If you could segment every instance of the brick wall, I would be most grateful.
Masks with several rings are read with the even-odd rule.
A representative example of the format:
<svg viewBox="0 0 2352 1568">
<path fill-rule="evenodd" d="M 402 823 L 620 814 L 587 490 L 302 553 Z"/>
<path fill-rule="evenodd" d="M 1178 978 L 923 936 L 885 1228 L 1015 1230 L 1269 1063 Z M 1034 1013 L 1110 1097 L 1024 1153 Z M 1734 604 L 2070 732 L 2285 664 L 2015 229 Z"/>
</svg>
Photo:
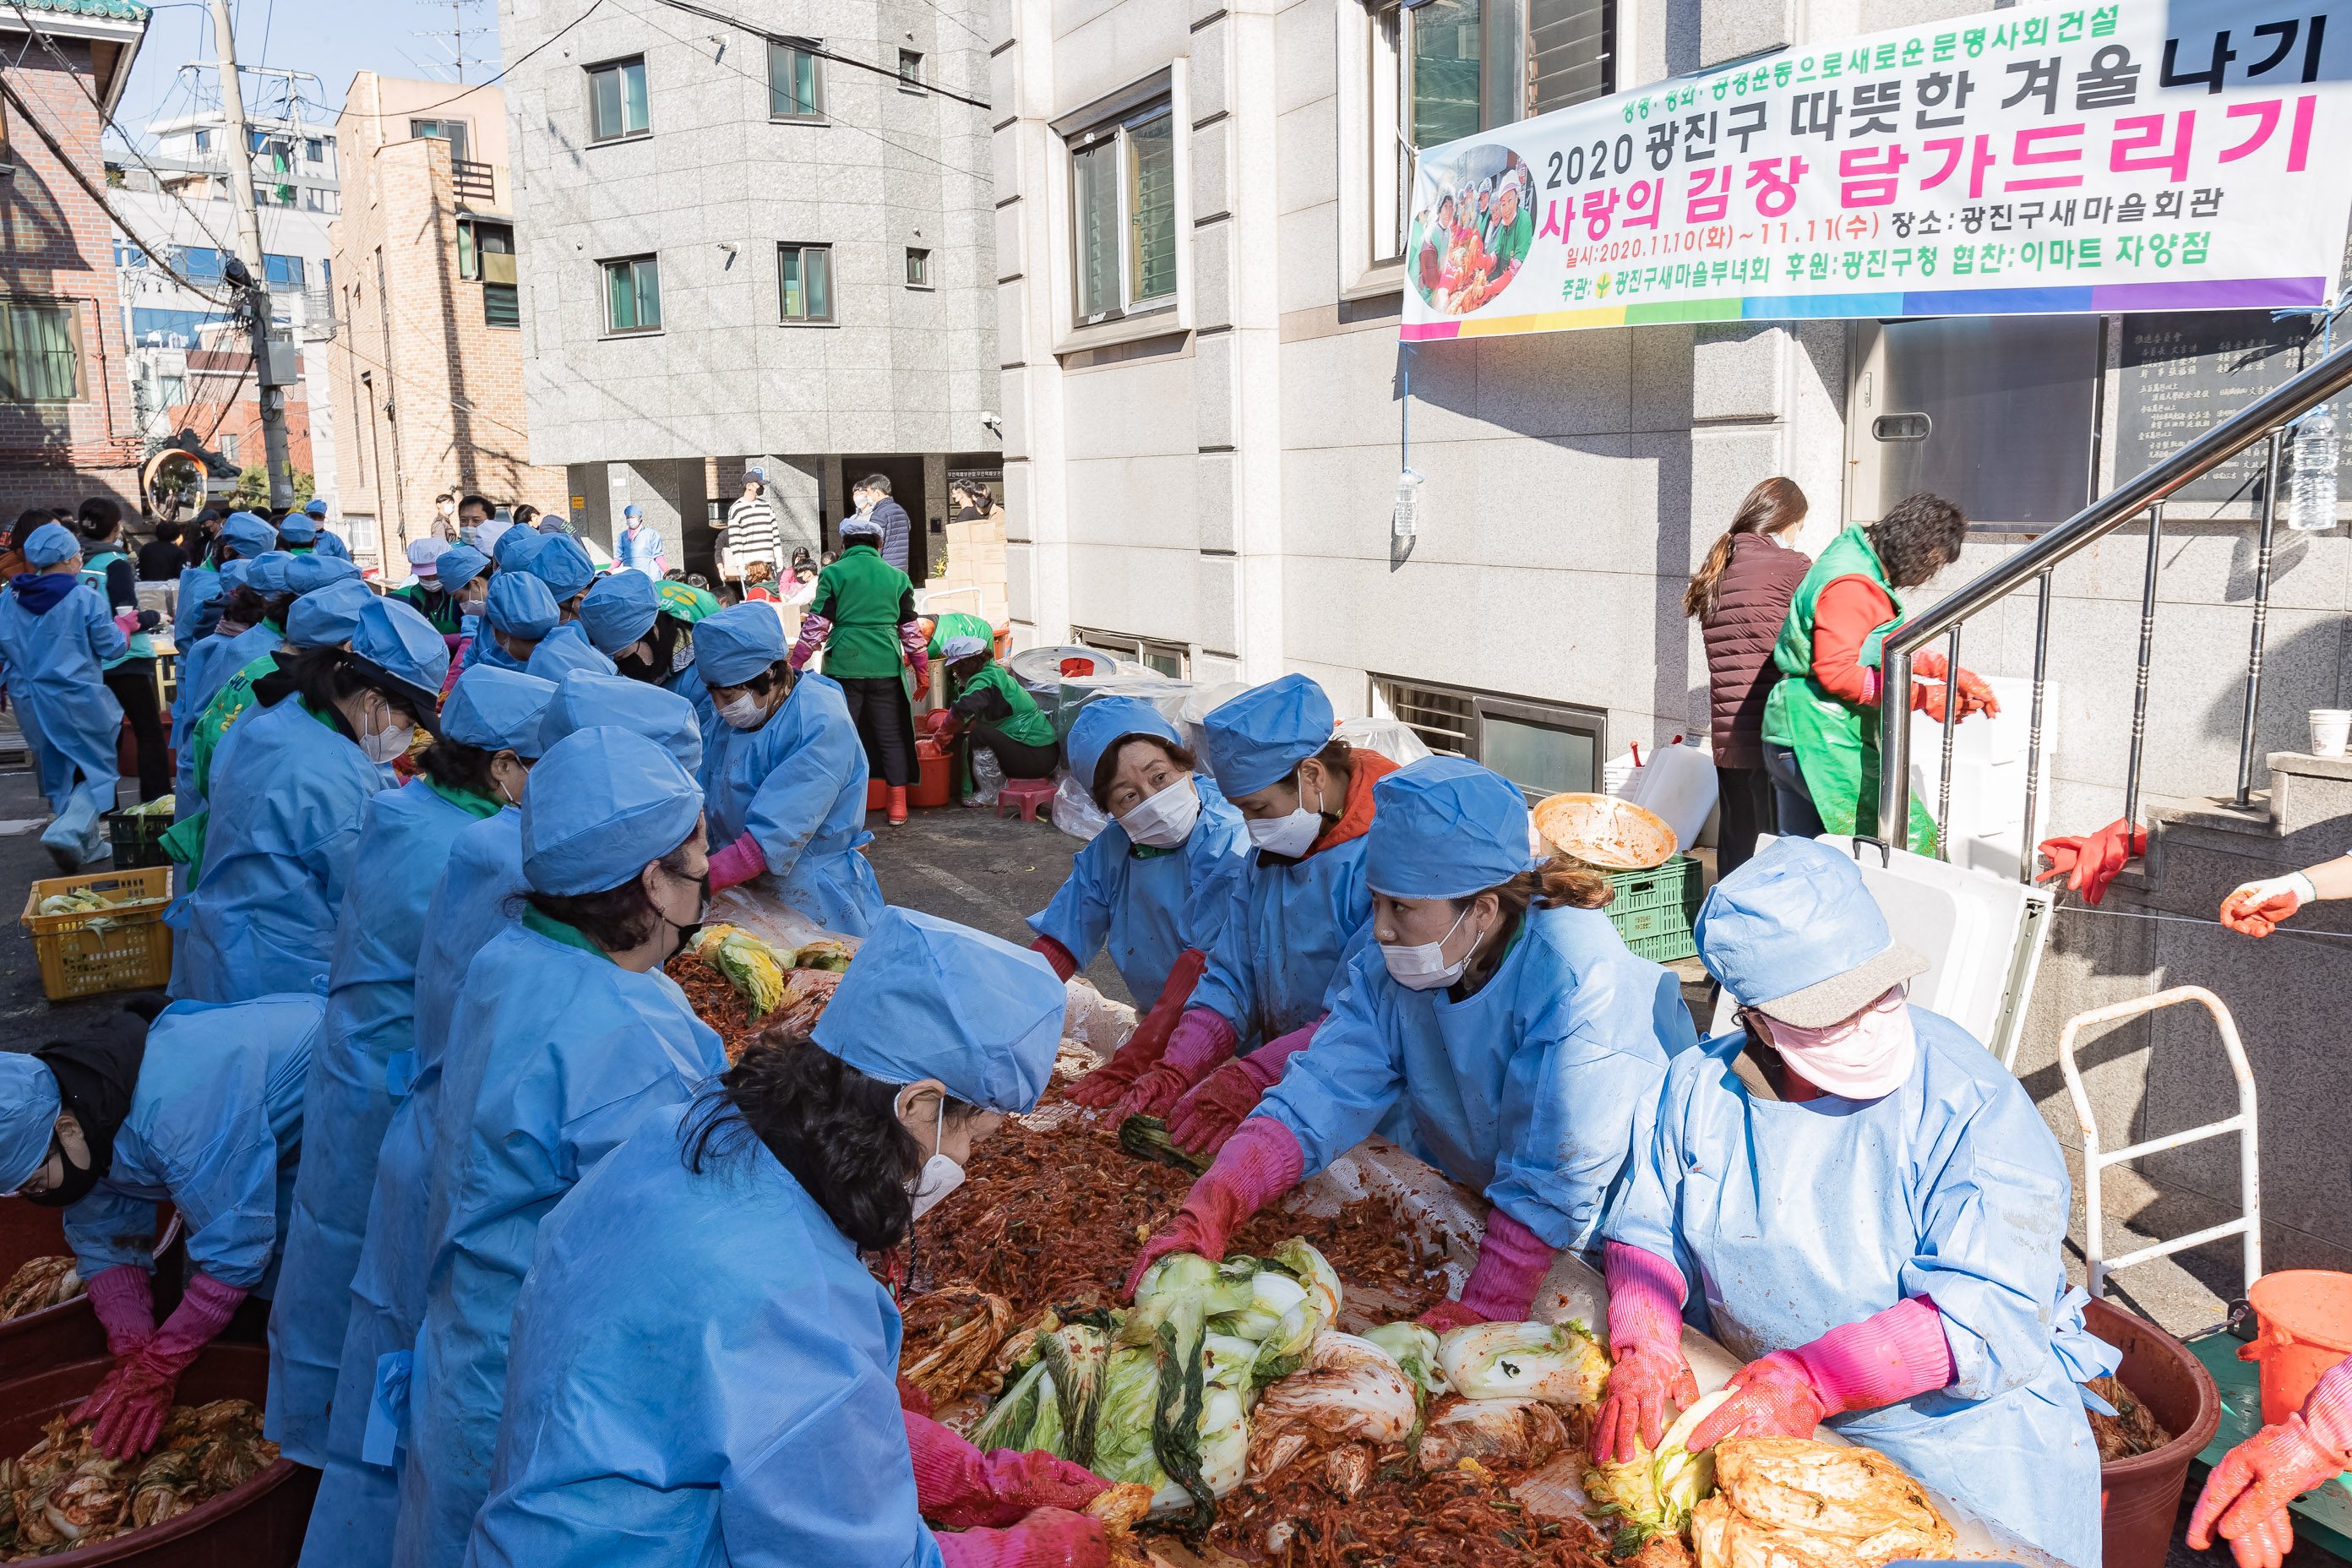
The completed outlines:
<svg viewBox="0 0 2352 1568">
<path fill-rule="evenodd" d="M 479 493 L 497 502 L 526 502 L 562 515 L 567 509 L 564 470 L 529 464 L 519 330 L 486 324 L 480 282 L 458 277 L 457 217 L 448 145 L 436 140 L 385 140 L 405 129 L 405 121 L 348 110 L 339 126 L 344 176 L 342 216 L 331 229 L 339 310 L 349 323 L 326 348 L 335 412 L 340 417 L 338 488 L 343 510 L 377 517 L 387 564 L 400 561 L 405 543 L 430 534 L 438 492 Z M 354 107 L 367 101 L 363 72 L 346 100 Z"/>
<path fill-rule="evenodd" d="M 71 402 L 37 405 L 0 402 L 0 519 L 36 504 L 75 504 L 89 495 L 106 493 L 137 511 L 137 463 L 142 450 L 127 384 L 109 218 L 42 142 L 8 107 L 8 145 L 17 174 L 0 186 L 0 296 L 62 303 L 71 308 L 80 340 L 80 395 Z M 82 170 L 94 184 L 102 178 L 100 117 L 85 89 L 93 84 L 89 43 L 55 38 L 70 68 L 18 33 L 0 32 L 0 73 L 68 152 L 89 153 Z"/>
</svg>

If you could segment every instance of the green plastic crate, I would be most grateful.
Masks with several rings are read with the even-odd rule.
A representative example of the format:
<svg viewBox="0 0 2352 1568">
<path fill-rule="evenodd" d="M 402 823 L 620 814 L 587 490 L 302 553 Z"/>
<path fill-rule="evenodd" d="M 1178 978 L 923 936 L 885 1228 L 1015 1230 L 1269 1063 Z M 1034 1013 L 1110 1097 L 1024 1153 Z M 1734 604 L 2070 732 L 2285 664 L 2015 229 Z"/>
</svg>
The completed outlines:
<svg viewBox="0 0 2352 1568">
<path fill-rule="evenodd" d="M 1679 853 L 1657 868 L 1612 873 L 1609 878 L 1615 893 L 1606 910 L 1619 934 L 1637 956 L 1661 963 L 1693 956 L 1697 952 L 1692 929 L 1705 892 L 1701 863 Z"/>
</svg>

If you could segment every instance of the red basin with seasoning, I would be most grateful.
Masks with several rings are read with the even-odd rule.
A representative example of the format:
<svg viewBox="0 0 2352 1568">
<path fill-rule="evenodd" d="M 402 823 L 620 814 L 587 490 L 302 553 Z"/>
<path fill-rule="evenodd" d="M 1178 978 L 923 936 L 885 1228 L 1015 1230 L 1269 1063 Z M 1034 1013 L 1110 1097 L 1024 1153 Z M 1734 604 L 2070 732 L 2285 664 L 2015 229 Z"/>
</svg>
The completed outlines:
<svg viewBox="0 0 2352 1568">
<path fill-rule="evenodd" d="M 0 1381 L 108 1353 L 105 1334 L 86 1295 L 0 1323 Z M 63 1232 L 62 1211 L 18 1199 L 0 1203 L 0 1283 L 32 1258 L 69 1253 Z M 176 1304 L 181 1290 L 181 1223 L 172 1205 L 159 1203 L 156 1213 L 156 1276 L 154 1289 L 160 1318 Z"/>
<path fill-rule="evenodd" d="M 69 1568 L 104 1563 L 138 1563 L 144 1568 L 289 1568 L 297 1563 L 318 1482 L 318 1472 L 281 1458 L 255 1479 L 161 1524 L 38 1560 Z M 113 1363 L 102 1356 L 0 1382 L 0 1453 L 14 1458 L 41 1440 L 43 1424 L 86 1398 Z M 223 1398 L 244 1398 L 260 1407 L 266 1395 L 268 1357 L 265 1347 L 215 1342 L 205 1350 L 178 1382 L 174 1403 L 194 1405 Z"/>
</svg>

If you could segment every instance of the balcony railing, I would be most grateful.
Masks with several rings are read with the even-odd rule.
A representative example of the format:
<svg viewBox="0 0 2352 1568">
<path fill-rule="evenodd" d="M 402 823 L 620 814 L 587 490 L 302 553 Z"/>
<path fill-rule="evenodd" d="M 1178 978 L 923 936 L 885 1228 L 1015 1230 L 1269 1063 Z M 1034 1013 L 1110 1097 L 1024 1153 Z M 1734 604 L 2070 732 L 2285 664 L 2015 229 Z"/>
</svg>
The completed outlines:
<svg viewBox="0 0 2352 1568">
<path fill-rule="evenodd" d="M 498 184 L 495 166 L 489 163 L 453 158 L 452 163 L 454 193 L 461 199 L 494 206 L 498 199 Z"/>
</svg>

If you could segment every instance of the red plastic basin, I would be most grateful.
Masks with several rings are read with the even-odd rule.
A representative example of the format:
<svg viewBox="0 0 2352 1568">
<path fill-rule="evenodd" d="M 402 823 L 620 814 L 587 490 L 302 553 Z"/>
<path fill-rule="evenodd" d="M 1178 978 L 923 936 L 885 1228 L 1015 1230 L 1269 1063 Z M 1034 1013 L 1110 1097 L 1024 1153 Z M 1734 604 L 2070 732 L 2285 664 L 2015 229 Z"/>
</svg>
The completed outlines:
<svg viewBox="0 0 2352 1568">
<path fill-rule="evenodd" d="M 2103 1568 L 2163 1568 L 2190 1463 L 2213 1438 L 2221 1416 L 2221 1398 L 2213 1378 L 2182 1342 L 2142 1319 L 2095 1299 L 2084 1306 L 2084 1321 L 2090 1331 L 2125 1352 L 2116 1375 L 2175 1437 L 2156 1452 L 2102 1464 Z"/>
<path fill-rule="evenodd" d="M 318 1472 L 282 1458 L 255 1479 L 163 1524 L 39 1560 L 67 1567 L 135 1562 L 148 1568 L 290 1568 L 298 1560 L 318 1481 Z M 89 1394 L 112 1363 L 102 1356 L 0 1382 L 0 1454 L 19 1455 L 41 1438 L 41 1426 Z M 261 1405 L 267 1390 L 268 1352 L 263 1346 L 215 1343 L 206 1348 L 178 1383 L 176 1403 L 196 1405 L 236 1396 Z"/>
<path fill-rule="evenodd" d="M 106 1336 L 85 1296 L 0 1323 L 0 1381 L 107 1353 Z M 34 1258 L 68 1253 L 62 1225 L 62 1211 L 18 1200 L 0 1203 L 0 1283 Z M 161 1317 L 178 1302 L 183 1278 L 175 1260 L 180 1257 L 181 1224 L 171 1204 L 157 1205 L 155 1294 Z"/>
</svg>

